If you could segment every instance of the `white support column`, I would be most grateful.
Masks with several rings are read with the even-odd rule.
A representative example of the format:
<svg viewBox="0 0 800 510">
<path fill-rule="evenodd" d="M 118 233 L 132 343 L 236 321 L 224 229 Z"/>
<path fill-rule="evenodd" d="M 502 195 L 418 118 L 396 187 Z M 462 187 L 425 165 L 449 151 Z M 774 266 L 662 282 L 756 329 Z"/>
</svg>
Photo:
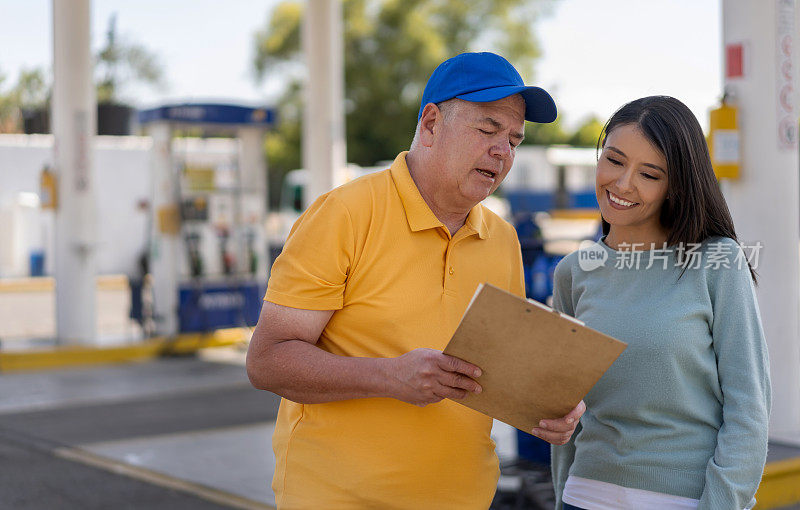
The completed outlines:
<svg viewBox="0 0 800 510">
<path fill-rule="evenodd" d="M 308 71 L 306 85 L 303 137 L 303 164 L 309 173 L 309 182 L 304 199 L 306 207 L 318 197 L 333 188 L 335 172 L 343 171 L 346 164 L 346 152 L 344 122 L 344 90 L 342 9 L 340 0 L 308 0 L 303 25 L 303 43 Z"/>
<path fill-rule="evenodd" d="M 238 130 L 237 135 L 240 141 L 238 159 L 241 178 L 241 185 L 246 192 L 258 192 L 264 197 L 260 204 L 259 212 L 262 219 L 266 214 L 267 206 L 267 167 L 263 148 L 264 136 L 263 128 L 257 127 L 243 127 Z"/>
<path fill-rule="evenodd" d="M 178 261 L 180 242 L 179 232 L 175 232 L 178 211 L 177 196 L 177 175 L 173 162 L 171 141 L 172 135 L 170 126 L 164 122 L 155 122 L 149 126 L 149 133 L 153 141 L 152 157 L 151 163 L 153 188 L 152 201 L 153 220 L 152 225 L 150 255 L 150 270 L 153 280 L 153 308 L 155 319 L 155 334 L 171 336 L 178 333 Z"/>
<path fill-rule="evenodd" d="M 92 156 L 92 138 L 96 131 L 96 105 L 92 78 L 93 72 L 90 44 L 90 0 L 53 0 L 54 83 L 53 87 L 52 114 L 55 171 L 58 178 L 59 205 L 55 223 L 56 327 L 58 343 L 91 343 L 95 341 L 95 279 L 96 203 Z"/>
<path fill-rule="evenodd" d="M 269 263 L 265 226 L 268 196 L 267 165 L 264 155 L 264 130 L 260 127 L 243 127 L 238 130 L 237 135 L 239 139 L 239 154 L 238 159 L 243 197 L 242 209 L 245 216 L 240 223 L 248 230 L 244 235 L 253 235 L 253 242 L 258 261 L 255 277 L 262 278 L 268 277 Z M 239 252 L 244 256 L 247 246 L 247 241 L 245 236 L 243 250 Z M 242 270 L 249 271 L 247 264 L 239 266 Z"/>
<path fill-rule="evenodd" d="M 741 135 L 741 180 L 724 183 L 723 189 L 732 212 L 740 240 L 747 244 L 759 242 L 763 244 L 758 263 L 759 283 L 757 290 L 770 356 L 773 396 L 770 430 L 771 438 L 800 444 L 800 327 L 798 316 L 800 309 L 800 191 L 797 134 L 798 111 L 796 106 L 797 72 L 798 68 L 794 0 L 722 0 L 724 45 L 742 43 L 744 55 L 744 77 L 726 78 L 726 89 L 731 95 L 732 103 L 739 107 L 739 127 Z"/>
</svg>

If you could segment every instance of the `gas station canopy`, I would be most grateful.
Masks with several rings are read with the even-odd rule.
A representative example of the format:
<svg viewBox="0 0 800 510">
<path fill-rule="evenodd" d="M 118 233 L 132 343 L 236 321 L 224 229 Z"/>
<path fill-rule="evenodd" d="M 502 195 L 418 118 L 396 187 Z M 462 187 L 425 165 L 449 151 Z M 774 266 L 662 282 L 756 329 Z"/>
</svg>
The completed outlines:
<svg viewBox="0 0 800 510">
<path fill-rule="evenodd" d="M 231 126 L 255 126 L 267 128 L 272 127 L 276 120 L 276 113 L 274 109 L 263 107 L 251 107 L 229 104 L 201 103 L 178 103 L 180 104 L 164 105 L 156 108 L 139 111 L 138 118 L 140 124 L 160 121 L 195 124 L 211 124 Z"/>
</svg>

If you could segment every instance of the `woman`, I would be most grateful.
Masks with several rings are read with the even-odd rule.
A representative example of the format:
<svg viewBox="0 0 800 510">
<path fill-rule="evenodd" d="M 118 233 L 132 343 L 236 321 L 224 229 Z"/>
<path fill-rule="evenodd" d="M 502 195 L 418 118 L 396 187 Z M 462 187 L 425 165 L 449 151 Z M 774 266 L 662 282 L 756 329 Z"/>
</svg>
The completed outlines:
<svg viewBox="0 0 800 510">
<path fill-rule="evenodd" d="M 717 184 L 701 128 L 690 110 L 674 97 L 654 96 L 631 101 L 616 112 L 604 127 L 596 178 L 596 192 L 603 220 L 604 236 L 599 243 L 568 255 L 555 269 L 554 307 L 629 345 L 586 397 L 587 410 L 569 443 L 553 447 L 552 466 L 558 508 L 609 509 L 693 509 L 732 510 L 752 507 L 766 458 L 770 391 L 767 352 L 754 291 L 755 274 L 737 240 L 732 219 Z"/>
</svg>

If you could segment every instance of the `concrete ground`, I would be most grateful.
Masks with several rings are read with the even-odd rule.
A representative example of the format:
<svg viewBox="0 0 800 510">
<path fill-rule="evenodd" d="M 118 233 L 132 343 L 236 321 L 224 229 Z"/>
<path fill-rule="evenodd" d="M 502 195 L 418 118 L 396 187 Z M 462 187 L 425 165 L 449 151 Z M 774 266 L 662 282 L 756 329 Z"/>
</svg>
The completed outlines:
<svg viewBox="0 0 800 510">
<path fill-rule="evenodd" d="M 0 375 L 0 471 L 0 501 L 14 503 L 7 508 L 240 508 L 271 508 L 274 501 L 269 485 L 274 467 L 270 439 L 279 399 L 274 395 L 251 388 L 241 364 L 193 358 L 165 359 L 121 366 Z"/>
<path fill-rule="evenodd" d="M 239 348 L 207 350 L 197 357 L 171 358 L 123 365 L 1 374 L 0 379 L 0 468 L 12 476 L 0 476 L 0 501 L 14 501 L 12 508 L 165 508 L 272 508 L 275 499 L 269 486 L 275 466 L 270 442 L 279 400 L 278 396 L 251 388 L 243 368 L 244 352 Z M 514 430 L 498 422 L 493 432 L 501 458 L 509 459 L 515 456 Z"/>
<path fill-rule="evenodd" d="M 199 509 L 238 508 L 273 509 L 274 498 L 269 485 L 275 468 L 270 441 L 280 398 L 272 394 L 251 388 L 243 367 L 244 353 L 240 347 L 203 351 L 199 356 L 161 359 L 123 365 L 0 374 L 0 507 L 19 509 L 103 509 L 108 508 Z M 519 473 L 505 468 L 493 509 L 548 508 L 550 485 L 546 474 Z M 515 431 L 496 421 L 493 434 L 501 461 L 509 462 L 516 456 Z M 798 449 L 772 445 L 771 461 L 798 455 Z M 531 499 L 520 500 L 518 494 L 529 490 Z M 784 510 L 800 510 L 799 504 Z"/>
</svg>

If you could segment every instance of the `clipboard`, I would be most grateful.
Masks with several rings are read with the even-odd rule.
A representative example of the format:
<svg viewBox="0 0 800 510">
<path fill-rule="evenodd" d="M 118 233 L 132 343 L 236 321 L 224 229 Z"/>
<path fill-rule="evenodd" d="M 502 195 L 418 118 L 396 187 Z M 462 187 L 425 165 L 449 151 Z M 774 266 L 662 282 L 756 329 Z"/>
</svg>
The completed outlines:
<svg viewBox="0 0 800 510">
<path fill-rule="evenodd" d="M 481 394 L 469 393 L 465 398 L 454 401 L 527 432 L 538 426 L 539 420 L 561 418 L 573 409 L 625 349 L 627 344 L 585 326 L 579 321 L 533 300 L 526 300 L 488 284 L 480 284 L 457 329 L 443 352 L 481 367 L 482 374 L 477 380 L 482 387 Z"/>
</svg>

